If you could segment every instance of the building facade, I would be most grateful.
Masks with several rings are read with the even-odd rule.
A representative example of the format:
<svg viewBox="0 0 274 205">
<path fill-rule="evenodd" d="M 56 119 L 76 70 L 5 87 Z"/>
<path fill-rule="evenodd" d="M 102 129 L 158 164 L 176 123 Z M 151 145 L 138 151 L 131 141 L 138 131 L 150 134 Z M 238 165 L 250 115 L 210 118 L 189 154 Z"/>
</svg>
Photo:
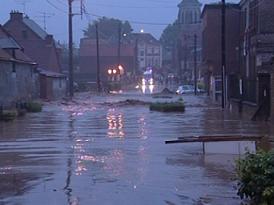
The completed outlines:
<svg viewBox="0 0 274 205">
<path fill-rule="evenodd" d="M 109 80 L 109 78 L 114 76 L 117 77 L 122 77 L 125 84 L 130 77 L 131 77 L 135 69 L 135 47 L 129 44 L 125 44 L 121 43 L 120 48 L 120 56 L 118 53 L 118 45 L 112 43 L 105 40 L 100 40 L 99 49 L 100 74 L 102 83 L 106 85 Z M 80 44 L 80 52 L 79 63 L 80 67 L 78 71 L 75 73 L 76 77 L 76 81 L 81 84 L 87 84 L 85 83 L 91 84 L 92 87 L 96 87 L 97 75 L 97 55 L 96 40 L 89 38 L 82 38 Z M 119 69 L 119 65 L 122 66 L 123 70 L 121 73 Z M 109 72 L 109 70 L 116 70 L 114 74 Z"/>
<path fill-rule="evenodd" d="M 214 100 L 220 101 L 221 95 L 221 84 L 222 62 L 221 56 L 222 50 L 221 35 L 221 14 L 222 6 L 219 4 L 206 4 L 203 9 L 201 17 L 202 17 L 202 72 L 205 80 L 208 93 L 212 96 Z M 239 49 L 240 31 L 240 8 L 238 4 L 227 4 L 226 7 L 226 75 L 239 75 L 239 59 L 240 53 Z"/>
<path fill-rule="evenodd" d="M 41 71 L 40 74 L 41 78 L 46 79 L 46 83 L 42 83 L 40 88 L 41 98 L 50 99 L 55 99 L 55 96 L 58 96 L 58 98 L 66 96 L 66 86 L 62 86 L 66 84 L 66 77 L 61 74 L 61 68 L 59 60 L 59 53 L 52 35 L 47 34 L 39 25 L 28 17 L 17 11 L 12 11 L 10 14 L 10 19 L 5 23 L 4 27 L 16 40 L 23 48 L 25 53 L 33 59 L 38 65 L 38 70 Z M 60 81 L 64 81 L 60 83 L 62 87 L 56 91 L 53 83 L 55 80 L 57 84 Z M 60 89 L 62 89 L 62 93 L 60 96 Z M 46 91 L 50 88 L 50 92 Z M 47 75 L 44 74 L 47 73 Z"/>
<path fill-rule="evenodd" d="M 162 66 L 162 47 L 160 41 L 159 41 L 153 37 L 150 33 L 132 33 L 134 34 L 130 34 L 129 39 L 130 37 L 130 44 L 133 45 L 135 44 L 135 46 L 137 49 L 136 54 L 138 72 L 139 71 L 143 72 L 144 71 L 148 68 L 160 69 Z"/>
<path fill-rule="evenodd" d="M 274 108 L 273 96 L 273 68 L 271 64 L 274 54 L 274 8 L 274 2 L 271 0 L 243 0 L 240 2 L 241 12 L 241 16 L 240 20 L 241 24 L 240 29 L 240 68 L 239 75 L 231 86 L 235 91 L 233 96 L 229 96 L 233 99 L 238 99 L 238 104 L 231 100 L 231 105 L 241 108 L 242 113 L 247 113 L 253 119 L 267 119 L 274 118 L 270 114 Z M 238 82 L 238 89 L 235 89 L 234 85 Z"/>
<path fill-rule="evenodd" d="M 31 59 L 22 51 L 22 47 L 14 40 L 4 28 L 0 24 L 0 106 L 7 107 L 15 107 L 16 103 L 28 102 L 39 98 L 39 89 L 36 88 L 39 86 L 39 77 L 36 68 L 37 64 Z"/>
</svg>

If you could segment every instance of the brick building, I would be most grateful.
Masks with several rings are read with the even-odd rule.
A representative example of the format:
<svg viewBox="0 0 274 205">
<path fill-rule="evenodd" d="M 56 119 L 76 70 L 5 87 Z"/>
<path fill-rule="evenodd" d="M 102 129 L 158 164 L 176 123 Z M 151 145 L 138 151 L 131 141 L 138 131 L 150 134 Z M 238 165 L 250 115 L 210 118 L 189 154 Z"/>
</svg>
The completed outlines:
<svg viewBox="0 0 274 205">
<path fill-rule="evenodd" d="M 114 44 L 104 40 L 100 40 L 99 48 L 100 62 L 100 71 L 102 82 L 105 84 L 108 80 L 109 75 L 107 70 L 118 68 L 119 61 L 124 70 L 123 78 L 128 78 L 132 74 L 134 70 L 136 65 L 135 60 L 135 49 L 133 45 L 127 44 L 121 44 L 120 53 L 120 61 L 118 55 L 118 44 L 114 45 Z M 79 59 L 80 65 L 79 63 L 80 69 L 76 73 L 76 81 L 79 83 L 89 83 L 94 84 L 94 88 L 95 87 L 97 76 L 97 57 L 96 40 L 88 38 L 82 38 L 80 44 L 80 55 Z"/>
<path fill-rule="evenodd" d="M 40 97 L 47 99 L 53 99 L 65 96 L 66 94 L 66 77 L 61 74 L 61 68 L 59 60 L 59 51 L 56 47 L 56 44 L 54 40 L 52 35 L 47 34 L 41 27 L 28 17 L 17 11 L 12 11 L 10 14 L 10 19 L 5 23 L 4 27 L 16 40 L 23 48 L 25 53 L 33 59 L 38 65 L 38 70 L 40 73 L 41 82 L 40 85 Z"/>
<path fill-rule="evenodd" d="M 273 91 L 274 87 L 273 80 L 273 69 L 271 65 L 271 61 L 274 55 L 274 8 L 274 0 L 242 0 L 240 3 L 241 10 L 240 27 L 240 68 L 239 75 L 235 77 L 232 83 L 230 83 L 229 89 L 234 90 L 233 95 L 230 96 L 232 108 L 240 107 L 240 111 L 253 119 L 258 119 L 260 118 L 265 119 L 274 118 L 270 114 L 274 108 L 273 99 Z"/>
<path fill-rule="evenodd" d="M 202 17 L 202 70 L 209 94 L 216 100 L 220 100 L 221 90 L 221 74 L 222 70 L 221 61 L 221 9 L 221 4 L 206 4 L 203 9 L 201 17 Z M 238 4 L 227 4 L 226 7 L 226 74 L 229 75 L 234 74 L 238 75 L 239 71 L 239 55 L 240 25 L 239 21 L 240 17 L 240 8 Z"/>
</svg>

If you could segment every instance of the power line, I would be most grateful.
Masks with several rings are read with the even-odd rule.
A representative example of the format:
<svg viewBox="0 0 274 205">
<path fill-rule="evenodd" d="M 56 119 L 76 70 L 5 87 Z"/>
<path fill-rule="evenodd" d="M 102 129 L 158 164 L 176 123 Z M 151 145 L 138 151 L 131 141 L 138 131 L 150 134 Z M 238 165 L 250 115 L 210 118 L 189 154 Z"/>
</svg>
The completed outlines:
<svg viewBox="0 0 274 205">
<path fill-rule="evenodd" d="M 61 9 L 54 4 L 48 0 L 46 0 L 49 5 L 50 5 L 57 10 L 63 13 L 68 14 L 67 12 Z"/>
</svg>

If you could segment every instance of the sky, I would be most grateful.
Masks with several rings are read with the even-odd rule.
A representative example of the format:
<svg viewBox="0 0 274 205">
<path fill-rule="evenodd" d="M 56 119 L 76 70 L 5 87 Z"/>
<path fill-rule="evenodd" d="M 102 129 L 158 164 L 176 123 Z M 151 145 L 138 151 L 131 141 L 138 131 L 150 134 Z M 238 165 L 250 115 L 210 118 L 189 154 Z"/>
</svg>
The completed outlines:
<svg viewBox="0 0 274 205">
<path fill-rule="evenodd" d="M 83 0 L 85 5 L 86 10 L 89 15 L 74 15 L 73 20 L 74 42 L 78 45 L 80 40 L 83 36 L 83 30 L 87 27 L 88 23 L 98 18 L 98 16 L 103 16 L 115 18 L 123 20 L 129 20 L 135 32 L 140 32 L 141 29 L 148 33 L 152 33 L 157 39 L 159 39 L 163 30 L 167 24 L 174 22 L 177 17 L 178 11 L 177 5 L 179 4 L 181 0 L 98 0 Z M 46 31 L 50 34 L 54 35 L 55 40 L 65 43 L 68 38 L 67 15 L 68 5 L 67 0 L 0 0 L 0 24 L 4 24 L 9 18 L 9 14 L 11 10 L 17 10 L 23 12 L 38 23 L 42 28 L 46 25 Z M 73 13 L 80 13 L 80 0 L 73 0 Z M 216 2 L 216 0 L 200 0 L 202 4 Z M 48 16 L 45 18 L 46 24 L 44 24 L 43 15 Z M 240 0 L 230 0 L 230 2 L 237 2 Z M 159 24 L 157 25 L 151 25 L 153 24 Z"/>
</svg>

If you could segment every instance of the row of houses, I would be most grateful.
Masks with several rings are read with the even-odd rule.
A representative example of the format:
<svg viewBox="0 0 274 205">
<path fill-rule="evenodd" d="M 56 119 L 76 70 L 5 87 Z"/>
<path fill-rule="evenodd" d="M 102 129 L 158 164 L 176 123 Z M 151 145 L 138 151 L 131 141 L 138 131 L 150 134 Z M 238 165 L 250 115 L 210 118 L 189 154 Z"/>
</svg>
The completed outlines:
<svg viewBox="0 0 274 205">
<path fill-rule="evenodd" d="M 274 39 L 274 4 L 273 0 L 242 0 L 237 4 L 226 4 L 226 57 L 225 90 L 227 106 L 232 109 L 245 115 L 252 119 L 261 118 L 265 119 L 274 118 L 274 84 L 273 77 Z M 206 81 L 208 89 L 213 98 L 218 100 L 220 97 L 220 93 L 221 59 L 221 4 L 209 4 L 204 6 L 201 17 L 202 23 L 202 68 Z"/>
<path fill-rule="evenodd" d="M 61 73 L 60 56 L 61 51 L 58 47 L 52 35 L 47 34 L 41 27 L 28 17 L 17 11 L 12 11 L 10 14 L 10 18 L 4 25 L 0 25 L 0 105 L 9 107 L 10 106 L 15 106 L 16 103 L 29 101 L 40 98 L 45 99 L 54 99 L 65 96 L 67 84 L 66 76 Z"/>
</svg>

